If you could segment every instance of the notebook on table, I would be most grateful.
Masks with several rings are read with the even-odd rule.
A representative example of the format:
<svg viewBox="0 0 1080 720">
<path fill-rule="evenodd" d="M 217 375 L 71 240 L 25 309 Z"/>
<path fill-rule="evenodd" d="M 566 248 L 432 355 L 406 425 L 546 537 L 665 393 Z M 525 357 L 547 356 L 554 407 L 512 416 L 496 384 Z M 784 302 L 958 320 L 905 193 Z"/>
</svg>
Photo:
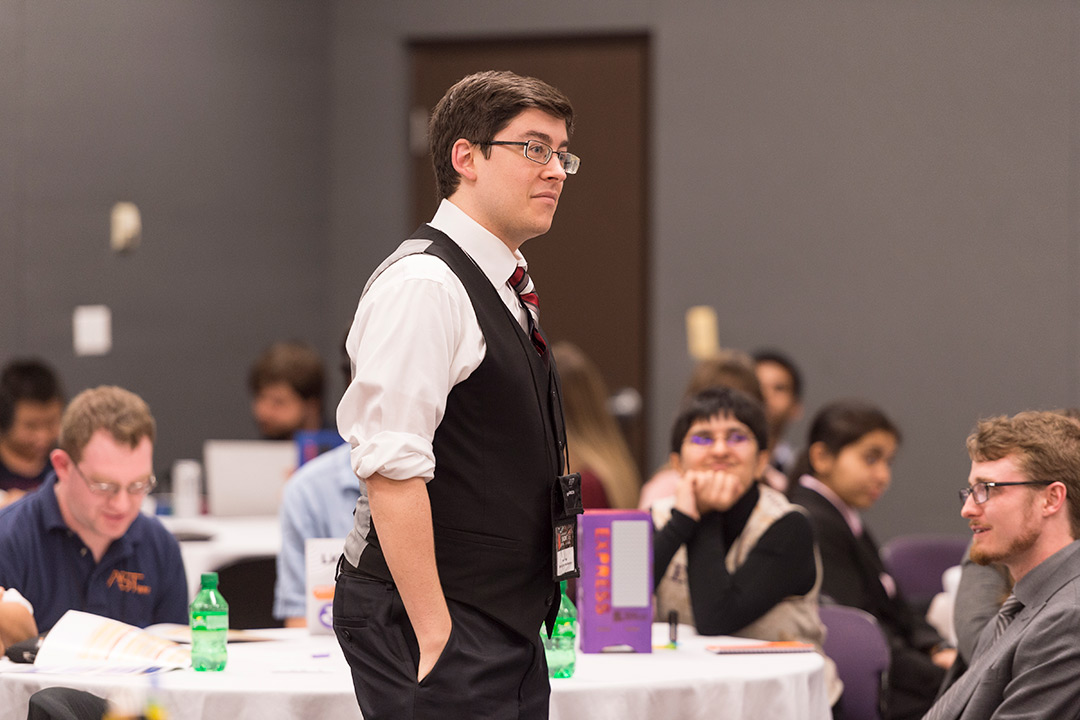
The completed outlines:
<svg viewBox="0 0 1080 720">
<path fill-rule="evenodd" d="M 283 486 L 297 466 L 297 445 L 292 441 L 246 440 L 207 440 L 204 445 L 204 463 L 208 509 L 210 514 L 216 516 L 255 516 L 276 515 L 279 511 Z"/>
</svg>

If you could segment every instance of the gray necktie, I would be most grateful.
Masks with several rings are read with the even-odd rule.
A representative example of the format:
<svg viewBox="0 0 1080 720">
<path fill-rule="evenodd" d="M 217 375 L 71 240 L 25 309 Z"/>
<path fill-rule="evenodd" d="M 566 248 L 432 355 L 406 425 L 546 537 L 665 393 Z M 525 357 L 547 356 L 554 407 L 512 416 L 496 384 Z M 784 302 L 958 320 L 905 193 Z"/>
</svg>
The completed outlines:
<svg viewBox="0 0 1080 720">
<path fill-rule="evenodd" d="M 1003 604 L 994 621 L 995 625 L 993 641 L 996 641 L 1002 635 L 1017 613 L 1022 609 L 1023 605 L 1014 594 L 1010 594 Z"/>
</svg>

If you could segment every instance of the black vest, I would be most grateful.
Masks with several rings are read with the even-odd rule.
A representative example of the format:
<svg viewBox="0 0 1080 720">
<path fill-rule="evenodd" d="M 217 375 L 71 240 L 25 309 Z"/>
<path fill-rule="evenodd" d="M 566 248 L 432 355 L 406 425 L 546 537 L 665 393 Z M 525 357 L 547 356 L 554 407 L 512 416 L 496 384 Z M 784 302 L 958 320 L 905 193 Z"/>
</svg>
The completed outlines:
<svg viewBox="0 0 1080 720">
<path fill-rule="evenodd" d="M 486 344 L 485 358 L 469 377 L 451 389 L 443 418 L 434 435 L 435 477 L 427 485 L 431 505 L 437 566 L 445 596 L 480 609 L 528 638 L 536 635 L 544 618 L 556 610 L 556 587 L 553 582 L 551 497 L 555 478 L 560 474 L 563 439 L 562 417 L 554 362 L 547 366 L 486 276 L 457 244 L 441 232 L 425 224 L 412 237 L 432 241 L 423 252 L 442 259 L 460 280 L 468 293 Z M 357 569 L 390 580 L 373 525 Z"/>
</svg>

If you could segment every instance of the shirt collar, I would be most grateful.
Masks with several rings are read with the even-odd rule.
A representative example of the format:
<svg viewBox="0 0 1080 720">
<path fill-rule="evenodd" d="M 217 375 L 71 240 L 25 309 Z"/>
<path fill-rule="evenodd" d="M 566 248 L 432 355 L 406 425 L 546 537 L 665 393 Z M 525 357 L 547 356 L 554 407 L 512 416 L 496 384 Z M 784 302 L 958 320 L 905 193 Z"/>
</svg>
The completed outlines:
<svg viewBox="0 0 1080 720">
<path fill-rule="evenodd" d="M 1078 575 L 1078 571 L 1063 573 L 1057 572 L 1061 567 L 1071 562 L 1074 566 L 1078 565 L 1073 559 L 1080 551 L 1080 540 L 1075 540 L 1068 545 L 1060 549 L 1030 571 L 1016 583 L 1013 592 L 1026 608 L 1042 604 L 1064 584 Z"/>
<path fill-rule="evenodd" d="M 447 234 L 467 253 L 493 285 L 497 287 L 506 283 L 518 266 L 523 266 L 527 271 L 527 263 L 519 251 L 512 251 L 497 237 L 478 223 L 466 213 L 447 199 L 443 199 L 435 215 L 429 224 L 436 229 Z"/>
<path fill-rule="evenodd" d="M 43 483 L 37 492 L 40 493 L 42 519 L 45 530 L 49 531 L 56 530 L 69 530 L 63 518 L 55 492 L 56 476 L 54 471 Z"/>
<path fill-rule="evenodd" d="M 830 502 L 840 513 L 855 537 L 862 537 L 863 528 L 859 513 L 842 500 L 833 490 L 813 476 L 806 473 L 799 478 L 799 485 L 816 492 Z"/>
</svg>

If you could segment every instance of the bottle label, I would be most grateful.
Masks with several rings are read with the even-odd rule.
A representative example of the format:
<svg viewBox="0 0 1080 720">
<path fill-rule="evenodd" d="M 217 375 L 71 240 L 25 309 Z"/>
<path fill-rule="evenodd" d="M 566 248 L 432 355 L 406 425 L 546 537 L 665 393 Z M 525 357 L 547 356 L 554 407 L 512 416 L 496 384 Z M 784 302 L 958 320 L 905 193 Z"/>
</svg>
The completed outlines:
<svg viewBox="0 0 1080 720">
<path fill-rule="evenodd" d="M 191 617 L 191 625 L 193 629 L 204 630 L 228 630 L 228 615 L 215 613 L 211 614 L 197 614 L 193 613 Z"/>
</svg>

